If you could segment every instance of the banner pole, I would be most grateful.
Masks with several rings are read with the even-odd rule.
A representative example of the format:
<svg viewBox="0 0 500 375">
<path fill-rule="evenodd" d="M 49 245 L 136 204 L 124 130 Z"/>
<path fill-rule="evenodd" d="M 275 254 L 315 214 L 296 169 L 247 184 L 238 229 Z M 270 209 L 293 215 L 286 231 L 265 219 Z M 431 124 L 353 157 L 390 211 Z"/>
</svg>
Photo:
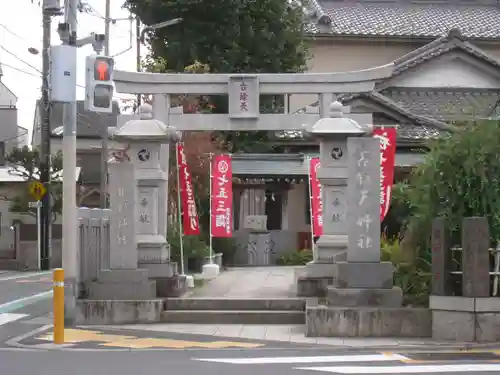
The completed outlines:
<svg viewBox="0 0 500 375">
<path fill-rule="evenodd" d="M 209 202 L 210 206 L 209 211 L 210 212 L 209 219 L 209 234 L 210 232 L 209 239 L 209 254 L 210 264 L 213 264 L 213 246 L 212 225 L 212 198 L 213 200 L 212 193 L 212 153 L 210 153 L 209 156 Z"/>
<path fill-rule="evenodd" d="M 311 165 L 311 157 L 307 157 L 308 167 L 308 179 L 309 201 L 309 212 L 310 216 L 311 234 L 311 245 L 313 256 L 313 260 L 316 260 L 316 247 L 314 241 L 314 219 L 312 206 L 313 202 L 312 192 Z"/>
<path fill-rule="evenodd" d="M 178 215 L 179 233 L 180 253 L 180 257 L 181 275 L 185 275 L 184 262 L 183 236 L 183 228 L 182 205 L 181 207 L 182 202 L 181 198 L 180 169 L 179 158 L 180 142 L 177 142 L 176 147 L 176 152 L 177 174 L 177 186 L 178 208 Z"/>
</svg>

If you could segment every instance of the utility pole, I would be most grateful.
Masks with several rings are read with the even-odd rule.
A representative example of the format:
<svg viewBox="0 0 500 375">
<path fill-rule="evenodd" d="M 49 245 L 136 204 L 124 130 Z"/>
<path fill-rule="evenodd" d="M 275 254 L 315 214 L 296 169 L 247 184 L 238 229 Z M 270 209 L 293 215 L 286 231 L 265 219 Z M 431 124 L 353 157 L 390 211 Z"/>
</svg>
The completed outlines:
<svg viewBox="0 0 500 375">
<path fill-rule="evenodd" d="M 74 314 L 76 307 L 76 299 L 78 295 L 78 260 L 77 223 L 76 180 L 76 154 L 77 144 L 76 140 L 77 118 L 76 87 L 74 87 L 75 96 L 75 100 L 64 104 L 63 141 L 63 219 L 62 258 L 63 268 L 65 272 L 65 319 L 71 326 L 74 322 Z M 74 56 L 73 61 L 75 62 L 70 73 L 76 75 L 77 69 L 77 16 L 79 0 L 67 0 L 65 12 L 65 24 L 68 26 L 69 36 L 65 43 L 72 47 L 71 52 Z"/>
<path fill-rule="evenodd" d="M 136 17 L 136 68 L 137 72 L 141 72 L 141 32 L 140 28 L 141 22 L 137 15 Z M 141 94 L 137 94 L 137 114 L 139 108 L 141 104 Z"/>
<path fill-rule="evenodd" d="M 42 80 L 41 116 L 42 120 L 41 132 L 40 169 L 40 180 L 44 185 L 46 189 L 46 193 L 42 198 L 42 205 L 40 219 L 41 234 L 40 265 L 42 270 L 49 270 L 51 266 L 50 263 L 50 246 L 51 224 L 51 199 L 50 190 L 51 174 L 50 135 L 51 131 L 50 126 L 50 120 L 51 110 L 49 98 L 49 82 L 48 84 L 50 66 L 49 55 L 49 51 L 51 40 L 51 14 L 46 7 L 45 0 L 44 4 L 42 17 L 43 21 Z"/>
<path fill-rule="evenodd" d="M 101 165 L 100 188 L 101 192 L 100 197 L 100 208 L 107 208 L 107 202 L 108 168 L 107 162 L 108 158 L 108 131 L 107 126 L 103 126 L 100 130 L 101 130 Z M 105 31 L 104 52 L 104 56 L 110 56 L 109 40 L 110 35 L 111 11 L 111 0 L 106 0 L 105 7 Z"/>
</svg>

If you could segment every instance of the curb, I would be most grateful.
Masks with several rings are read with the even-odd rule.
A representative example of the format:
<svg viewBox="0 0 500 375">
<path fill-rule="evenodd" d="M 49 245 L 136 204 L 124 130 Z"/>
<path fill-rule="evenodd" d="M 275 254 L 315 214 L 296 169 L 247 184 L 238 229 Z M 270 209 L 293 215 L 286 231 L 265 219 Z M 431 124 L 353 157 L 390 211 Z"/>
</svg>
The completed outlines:
<svg viewBox="0 0 500 375">
<path fill-rule="evenodd" d="M 440 345 L 436 344 L 424 345 L 402 345 L 380 346 L 361 346 L 314 344 L 310 344 L 306 347 L 301 347 L 299 343 L 285 342 L 289 344 L 299 344 L 295 347 L 269 347 L 247 348 L 244 351 L 251 350 L 257 351 L 270 350 L 317 350 L 319 347 L 322 350 L 342 350 L 346 352 L 355 351 L 386 352 L 407 354 L 405 353 L 420 353 L 475 352 L 482 351 L 487 352 L 500 351 L 500 346 L 496 344 L 465 343 L 453 345 Z M 181 349 L 171 348 L 147 348 L 143 349 L 125 348 L 118 348 L 114 349 L 104 348 L 74 348 L 72 343 L 68 344 L 57 345 L 52 343 L 47 343 L 32 345 L 22 344 L 20 341 L 27 339 L 52 328 L 52 325 L 45 325 L 36 329 L 24 334 L 10 339 L 4 342 L 6 346 L 22 349 L 27 349 L 41 351 L 66 351 L 89 352 L 121 352 L 182 351 L 232 351 L 236 350 L 241 351 L 241 348 L 225 348 L 221 349 L 201 348 L 185 348 Z M 284 341 L 268 340 L 258 340 L 259 342 L 280 343 L 285 343 Z M 222 336 L 210 335 L 218 338 Z M 250 340 L 249 338 L 239 338 L 241 339 Z M 93 329 L 86 326 L 85 329 Z M 94 327 L 98 329 L 104 329 L 100 327 Z M 226 340 L 230 337 L 224 337 Z"/>
</svg>

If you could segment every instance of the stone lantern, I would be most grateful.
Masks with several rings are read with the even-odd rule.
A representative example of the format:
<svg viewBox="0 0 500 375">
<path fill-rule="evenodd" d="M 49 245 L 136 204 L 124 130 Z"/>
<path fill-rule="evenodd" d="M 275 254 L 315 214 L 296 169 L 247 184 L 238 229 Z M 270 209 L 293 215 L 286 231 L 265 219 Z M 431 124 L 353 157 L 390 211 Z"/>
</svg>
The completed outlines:
<svg viewBox="0 0 500 375">
<path fill-rule="evenodd" d="M 337 275 L 336 262 L 346 260 L 348 241 L 347 214 L 348 156 L 347 141 L 349 137 L 358 137 L 371 133 L 372 127 L 368 125 L 364 126 L 351 119 L 343 116 L 347 109 L 339 101 L 335 101 L 329 105 L 328 117 L 322 118 L 306 131 L 320 141 L 320 166 L 317 172 L 318 179 L 322 186 L 323 222 L 323 234 L 315 244 L 314 255 L 314 260 L 308 264 L 298 280 L 298 294 L 305 296 L 315 296 L 328 285 L 333 283 Z"/>
<path fill-rule="evenodd" d="M 139 110 L 140 118 L 129 121 L 114 132 L 113 139 L 125 145 L 126 154 L 134 168 L 135 182 L 137 187 L 135 217 L 135 230 L 138 253 L 138 267 L 148 270 L 149 277 L 157 281 L 157 290 L 161 295 L 160 288 L 162 279 L 170 278 L 176 275 L 177 271 L 170 262 L 170 249 L 167 240 L 168 194 L 168 172 L 162 168 L 160 157 L 161 146 L 170 142 L 179 140 L 179 134 L 172 128 L 153 118 L 153 110 L 149 104 L 143 104 Z"/>
</svg>

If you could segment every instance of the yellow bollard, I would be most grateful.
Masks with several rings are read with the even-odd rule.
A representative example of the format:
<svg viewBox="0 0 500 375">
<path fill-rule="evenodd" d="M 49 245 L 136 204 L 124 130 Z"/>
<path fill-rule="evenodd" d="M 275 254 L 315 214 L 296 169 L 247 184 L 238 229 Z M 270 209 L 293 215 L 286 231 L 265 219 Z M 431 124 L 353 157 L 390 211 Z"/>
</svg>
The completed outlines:
<svg viewBox="0 0 500 375">
<path fill-rule="evenodd" d="M 53 317 L 54 321 L 53 332 L 53 336 L 54 344 L 64 344 L 64 270 L 61 268 L 53 270 Z"/>
</svg>

